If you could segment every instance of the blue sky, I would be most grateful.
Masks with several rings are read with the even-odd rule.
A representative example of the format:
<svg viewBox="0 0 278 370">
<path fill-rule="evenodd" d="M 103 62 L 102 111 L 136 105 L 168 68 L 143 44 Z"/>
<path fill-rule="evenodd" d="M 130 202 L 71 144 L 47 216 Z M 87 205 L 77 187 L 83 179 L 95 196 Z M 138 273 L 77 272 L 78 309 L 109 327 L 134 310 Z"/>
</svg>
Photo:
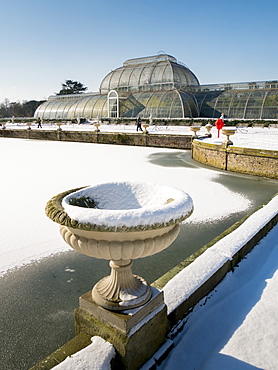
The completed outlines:
<svg viewBox="0 0 278 370">
<path fill-rule="evenodd" d="M 144 0 L 138 1 L 124 0 L 1 0 L 0 24 L 1 36 L 0 79 L 0 102 L 7 98 L 11 101 L 38 99 L 44 99 L 60 90 L 62 82 L 68 79 L 78 80 L 88 87 L 88 91 L 97 91 L 102 80 L 111 70 L 121 66 L 126 59 L 154 55 L 162 51 L 175 57 L 189 67 L 197 76 L 201 84 L 214 83 L 274 80 L 278 79 L 277 59 L 278 55 L 278 45 L 277 41 L 278 27 L 277 17 L 278 9 L 278 1 L 248 0 L 190 0 Z"/>
</svg>

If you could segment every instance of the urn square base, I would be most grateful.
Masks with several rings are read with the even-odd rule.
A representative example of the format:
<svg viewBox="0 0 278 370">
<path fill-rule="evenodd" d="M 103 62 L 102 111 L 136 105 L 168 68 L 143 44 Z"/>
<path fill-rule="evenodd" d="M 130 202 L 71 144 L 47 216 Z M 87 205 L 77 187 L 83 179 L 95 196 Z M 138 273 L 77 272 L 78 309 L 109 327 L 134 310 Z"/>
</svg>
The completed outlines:
<svg viewBox="0 0 278 370">
<path fill-rule="evenodd" d="M 92 336 L 99 336 L 113 344 L 117 352 L 117 356 L 115 365 L 115 369 L 126 369 L 135 370 L 140 368 L 159 348 L 165 342 L 167 323 L 167 309 L 163 297 L 163 293 L 157 289 L 152 287 L 152 297 L 146 304 L 140 307 L 120 312 L 109 311 L 95 304 L 92 298 L 91 291 L 80 297 L 80 306 L 75 312 L 75 323 L 77 334 L 83 333 Z"/>
</svg>

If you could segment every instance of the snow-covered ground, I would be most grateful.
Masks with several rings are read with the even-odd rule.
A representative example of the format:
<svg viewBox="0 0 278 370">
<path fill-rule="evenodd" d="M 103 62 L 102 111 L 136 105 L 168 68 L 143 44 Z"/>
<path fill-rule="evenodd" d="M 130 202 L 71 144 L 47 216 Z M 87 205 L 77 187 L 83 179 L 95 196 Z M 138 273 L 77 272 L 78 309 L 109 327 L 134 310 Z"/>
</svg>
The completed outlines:
<svg viewBox="0 0 278 370">
<path fill-rule="evenodd" d="M 172 153 L 170 149 L 130 147 L 96 144 L 39 141 L 16 139 L 0 138 L 1 172 L 0 190 L 2 194 L 0 212 L 1 221 L 0 272 L 4 274 L 11 269 L 55 253 L 68 250 L 67 246 L 58 234 L 57 225 L 47 219 L 44 213 L 45 204 L 54 195 L 68 189 L 104 182 L 129 180 L 153 182 L 177 187 L 185 191 L 193 198 L 194 212 L 187 222 L 197 223 L 215 220 L 248 207 L 250 200 L 216 182 L 219 172 L 202 168 L 198 169 L 171 167 L 167 167 L 167 176 L 164 167 L 154 166 L 148 162 L 148 155 L 158 152 Z M 168 369 L 185 367 L 189 369 L 245 369 L 260 366 L 264 369 L 278 369 L 278 356 L 273 348 L 278 339 L 277 296 L 277 256 L 278 250 L 277 225 L 273 230 L 240 265 L 233 274 L 229 274 L 211 295 L 197 306 L 185 326 L 185 334 L 176 338 L 177 346 L 163 366 Z M 231 138 L 236 146 L 242 146 L 274 150 L 278 150 L 278 128 L 244 128 Z M 156 128 L 156 132 L 190 133 L 189 128 Z M 111 131 L 120 130 L 121 126 L 109 127 Z M 82 125 L 82 129 L 92 129 L 91 126 Z M 213 139 L 216 139 L 216 130 L 212 129 Z M 135 126 L 127 128 L 135 133 Z M 253 340 L 257 331 L 259 336 Z"/>
</svg>

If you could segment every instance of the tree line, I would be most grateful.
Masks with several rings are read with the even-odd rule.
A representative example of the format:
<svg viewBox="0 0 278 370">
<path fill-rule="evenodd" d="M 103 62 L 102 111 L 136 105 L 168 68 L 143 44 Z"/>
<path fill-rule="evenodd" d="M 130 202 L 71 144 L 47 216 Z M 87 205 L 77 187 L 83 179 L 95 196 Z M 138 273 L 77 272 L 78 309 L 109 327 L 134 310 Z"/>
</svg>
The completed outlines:
<svg viewBox="0 0 278 370">
<path fill-rule="evenodd" d="M 0 118 L 22 117 L 33 117 L 36 109 L 46 100 L 36 101 L 37 100 L 11 102 L 7 99 L 4 100 L 4 101 L 0 103 Z"/>
<path fill-rule="evenodd" d="M 4 101 L 0 103 L 0 118 L 21 117 L 33 117 L 36 110 L 45 100 L 37 101 L 37 100 L 10 102 L 9 99 L 5 99 Z M 83 84 L 78 81 L 66 80 L 65 83 L 62 83 L 62 89 L 55 95 L 79 94 L 84 92 L 88 89 Z"/>
</svg>

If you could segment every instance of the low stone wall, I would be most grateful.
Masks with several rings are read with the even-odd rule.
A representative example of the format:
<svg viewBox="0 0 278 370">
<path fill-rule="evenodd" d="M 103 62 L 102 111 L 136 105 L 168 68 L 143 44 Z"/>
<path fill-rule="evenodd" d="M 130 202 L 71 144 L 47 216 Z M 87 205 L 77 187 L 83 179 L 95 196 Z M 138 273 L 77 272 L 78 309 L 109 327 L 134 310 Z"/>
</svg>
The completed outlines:
<svg viewBox="0 0 278 370">
<path fill-rule="evenodd" d="M 137 146 L 158 147 L 178 149 L 191 149 L 192 137 L 191 135 L 166 135 L 156 134 L 134 133 L 122 133 L 87 131 L 45 130 L 19 129 L 2 129 L 0 132 L 0 137 L 15 138 L 41 140 L 64 141 L 76 142 L 97 143 L 108 144 Z"/>
<path fill-rule="evenodd" d="M 231 145 L 227 146 L 225 144 L 219 145 L 203 142 L 200 140 L 194 140 L 192 144 L 192 158 L 202 163 L 225 170 L 241 173 L 243 173 L 271 178 L 278 179 L 278 151 L 245 148 L 235 147 Z"/>
</svg>

